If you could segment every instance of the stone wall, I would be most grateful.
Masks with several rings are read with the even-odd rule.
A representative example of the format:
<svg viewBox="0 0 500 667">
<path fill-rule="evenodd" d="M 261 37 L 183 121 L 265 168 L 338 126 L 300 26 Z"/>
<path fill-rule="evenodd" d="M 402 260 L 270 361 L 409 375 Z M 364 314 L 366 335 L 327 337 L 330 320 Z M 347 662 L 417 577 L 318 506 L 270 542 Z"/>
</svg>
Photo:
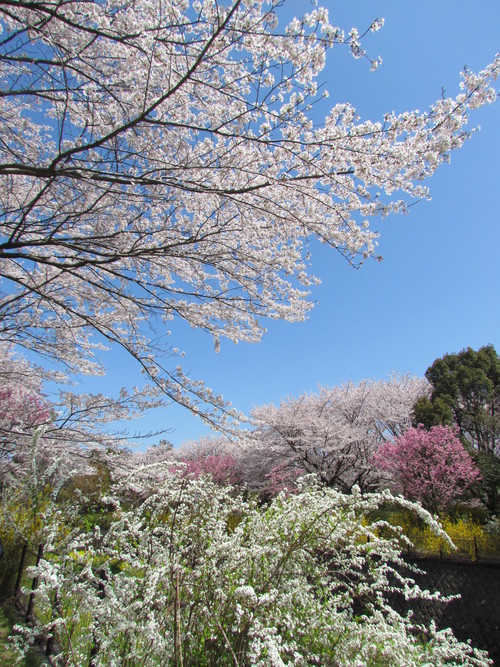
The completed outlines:
<svg viewBox="0 0 500 667">
<path fill-rule="evenodd" d="M 461 563 L 440 560 L 412 559 L 411 561 L 426 573 L 413 576 L 420 587 L 433 591 L 438 590 L 445 595 L 453 595 L 460 594 L 461 599 L 452 601 L 446 604 L 428 601 L 406 602 L 402 597 L 394 600 L 395 607 L 401 612 L 409 608 L 413 609 L 416 620 L 428 624 L 433 618 L 439 628 L 450 627 L 459 640 L 466 641 L 470 639 L 473 646 L 487 650 L 496 667 L 500 667 L 500 565 Z"/>
</svg>

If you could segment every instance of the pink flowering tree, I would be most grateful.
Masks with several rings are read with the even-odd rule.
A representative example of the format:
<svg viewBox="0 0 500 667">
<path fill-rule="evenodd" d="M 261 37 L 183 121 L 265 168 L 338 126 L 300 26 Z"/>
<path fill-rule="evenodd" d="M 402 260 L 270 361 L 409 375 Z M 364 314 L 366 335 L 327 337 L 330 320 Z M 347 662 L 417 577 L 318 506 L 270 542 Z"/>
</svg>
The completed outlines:
<svg viewBox="0 0 500 667">
<path fill-rule="evenodd" d="M 272 497 L 283 491 L 290 493 L 294 493 L 298 491 L 296 480 L 307 472 L 305 470 L 285 462 L 274 466 L 265 476 L 266 481 L 267 483 L 266 490 Z"/>
<path fill-rule="evenodd" d="M 0 468 L 0 488 L 28 488 L 28 479 L 41 488 L 47 485 L 55 492 L 74 475 L 95 474 L 96 467 L 125 468 L 132 457 L 121 456 L 129 443 L 122 424 L 124 420 L 141 416 L 146 409 L 158 405 L 154 400 L 137 390 L 129 392 L 123 389 L 119 394 L 112 397 L 100 394 L 79 394 L 61 389 L 57 392 L 52 391 L 49 399 L 46 394 L 46 382 L 56 382 L 59 376 L 34 365 L 24 357 L 14 351 L 11 345 L 0 342 Z M 118 467 L 117 460 L 119 455 L 124 461 Z"/>
<path fill-rule="evenodd" d="M 480 474 L 472 458 L 465 449 L 452 428 L 443 426 L 434 426 L 428 432 L 422 424 L 417 427 L 410 429 L 393 441 L 386 442 L 379 448 L 374 457 L 377 466 L 391 474 L 391 481 L 395 489 L 411 499 L 419 501 L 431 511 L 442 514 L 451 503 L 460 499 L 469 488 L 480 479 Z"/>
<path fill-rule="evenodd" d="M 211 476 L 214 482 L 218 484 L 235 484 L 241 481 L 240 462 L 238 458 L 238 448 L 223 436 L 202 438 L 197 441 L 188 441 L 172 454 L 172 465 L 168 467 L 172 470 L 177 470 L 177 461 L 181 464 L 184 475 L 198 477 L 207 475 Z"/>
<path fill-rule="evenodd" d="M 52 419 L 51 406 L 33 387 L 23 383 L 13 377 L 3 378 L 3 385 L 0 391 L 0 484 L 4 483 L 6 475 L 14 472 L 18 473 L 20 469 L 25 467 L 26 462 L 38 439 L 34 436 L 41 428 L 45 431 Z"/>
<path fill-rule="evenodd" d="M 186 461 L 185 473 L 197 477 L 204 475 L 210 475 L 215 483 L 222 484 L 233 484 L 237 482 L 239 478 L 236 459 L 229 454 L 216 454 L 210 454 Z"/>
<path fill-rule="evenodd" d="M 51 419 L 51 412 L 50 407 L 41 397 L 22 387 L 13 384 L 0 390 L 0 458 L 10 458 L 13 452 L 21 446 L 23 442 L 31 440 L 33 433 L 36 428 L 49 423 Z"/>
<path fill-rule="evenodd" d="M 49 424 L 53 420 L 52 407 L 43 395 L 42 380 L 37 368 L 31 365 L 22 357 L 13 354 L 10 346 L 0 341 L 0 357 L 2 361 L 0 368 L 0 475 L 4 462 L 10 459 L 15 451 L 19 451 L 25 444 L 30 442 L 36 429 Z"/>
</svg>

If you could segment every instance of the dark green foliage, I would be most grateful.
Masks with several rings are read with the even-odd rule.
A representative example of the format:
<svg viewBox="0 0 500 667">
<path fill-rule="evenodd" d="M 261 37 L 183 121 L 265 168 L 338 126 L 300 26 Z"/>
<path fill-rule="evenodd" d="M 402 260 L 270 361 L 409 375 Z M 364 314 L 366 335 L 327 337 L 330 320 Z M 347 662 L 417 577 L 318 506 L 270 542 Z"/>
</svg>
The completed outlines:
<svg viewBox="0 0 500 667">
<path fill-rule="evenodd" d="M 421 397 L 416 403 L 414 407 L 413 418 L 413 423 L 416 428 L 419 424 L 423 424 L 428 430 L 434 426 L 442 425 L 451 426 L 454 424 L 453 413 L 450 407 L 444 399 L 439 397 L 431 401 L 428 397 Z"/>
<path fill-rule="evenodd" d="M 5 551 L 0 564 L 0 601 L 4 600 L 12 595 L 14 591 L 14 585 L 18 572 L 21 558 L 23 543 L 14 533 L 7 533 L 0 529 Z"/>
<path fill-rule="evenodd" d="M 479 452 L 477 456 L 477 463 L 482 476 L 482 483 L 478 489 L 478 494 L 493 515 L 497 511 L 499 503 L 500 473 L 500 458 L 489 452 Z"/>
</svg>

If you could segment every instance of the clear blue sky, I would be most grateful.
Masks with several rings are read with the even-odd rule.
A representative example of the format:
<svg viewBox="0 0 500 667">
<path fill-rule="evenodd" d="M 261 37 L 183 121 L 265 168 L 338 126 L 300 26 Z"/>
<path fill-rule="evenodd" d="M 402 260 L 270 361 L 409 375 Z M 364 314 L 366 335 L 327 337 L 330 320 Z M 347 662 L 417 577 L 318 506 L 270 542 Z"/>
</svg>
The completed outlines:
<svg viewBox="0 0 500 667">
<path fill-rule="evenodd" d="M 375 224 L 381 235 L 378 249 L 385 259 L 382 263 L 368 262 L 358 271 L 349 267 L 338 254 L 319 246 L 313 248 L 312 267 L 323 283 L 312 294 L 317 303 L 307 322 L 297 324 L 269 323 L 267 335 L 259 345 L 233 344 L 223 340 L 217 355 L 209 337 L 180 324 L 172 326 L 172 343 L 185 351 L 184 367 L 247 414 L 253 406 L 316 390 L 318 385 L 333 385 L 365 378 L 385 378 L 393 369 L 422 376 L 434 359 L 446 353 L 492 343 L 500 352 L 500 239 L 499 216 L 500 172 L 500 100 L 496 104 L 472 114 L 471 125 L 483 128 L 428 182 L 433 200 L 415 205 L 408 216 L 393 216 Z M 349 100 L 364 119 L 379 120 L 386 111 L 424 110 L 438 98 L 443 87 L 449 95 L 458 93 L 459 73 L 465 65 L 473 70 L 482 69 L 500 49 L 500 2 L 496 0 L 421 0 L 414 2 L 391 0 L 326 0 L 332 22 L 347 30 L 354 25 L 362 32 L 378 16 L 387 20 L 382 31 L 368 36 L 364 43 L 372 56 L 381 55 L 384 64 L 374 73 L 365 61 L 354 61 L 343 48 L 333 51 L 322 77 L 330 92 L 329 104 Z M 177 406 L 153 413 L 131 425 L 132 429 L 173 428 L 167 438 L 176 445 L 209 432 L 202 422 Z M 90 389 L 109 390 L 141 382 L 130 362 L 115 356 L 110 360 L 111 376 L 106 383 L 90 382 Z M 310 4 L 294 0 L 285 3 L 286 16 L 300 15 Z"/>
</svg>

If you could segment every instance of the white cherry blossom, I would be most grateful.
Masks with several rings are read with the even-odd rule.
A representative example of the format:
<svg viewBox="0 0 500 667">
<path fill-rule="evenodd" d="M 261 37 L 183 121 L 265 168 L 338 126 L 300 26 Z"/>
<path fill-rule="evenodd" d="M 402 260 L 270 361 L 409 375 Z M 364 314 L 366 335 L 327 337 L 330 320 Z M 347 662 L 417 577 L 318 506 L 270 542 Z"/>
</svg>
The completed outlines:
<svg viewBox="0 0 500 667">
<path fill-rule="evenodd" d="M 322 7 L 282 25 L 279 3 L 239 0 L 226 4 L 167 0 L 41 2 L 0 2 L 0 203 L 1 338 L 57 361 L 70 372 L 100 373 L 103 346 L 117 344 L 137 359 L 145 374 L 166 396 L 217 422 L 230 413 L 224 401 L 168 363 L 173 352 L 165 334 L 171 320 L 179 318 L 219 339 L 258 341 L 265 330 L 265 318 L 302 321 L 312 306 L 308 290 L 317 280 L 311 273 L 305 245 L 313 236 L 358 264 L 376 252 L 376 234 L 366 220 L 405 210 L 410 199 L 427 196 L 423 183 L 467 139 L 468 110 L 494 101 L 491 81 L 499 75 L 499 58 L 479 73 L 465 72 L 459 97 L 441 99 L 427 111 L 387 115 L 381 124 L 360 119 L 350 104 L 337 104 L 320 123 L 310 108 L 321 96 L 317 82 L 330 50 L 347 44 L 354 57 L 379 64 L 367 56 L 358 28 L 345 32 L 331 23 Z M 368 30 L 382 27 L 377 18 Z"/>
</svg>

